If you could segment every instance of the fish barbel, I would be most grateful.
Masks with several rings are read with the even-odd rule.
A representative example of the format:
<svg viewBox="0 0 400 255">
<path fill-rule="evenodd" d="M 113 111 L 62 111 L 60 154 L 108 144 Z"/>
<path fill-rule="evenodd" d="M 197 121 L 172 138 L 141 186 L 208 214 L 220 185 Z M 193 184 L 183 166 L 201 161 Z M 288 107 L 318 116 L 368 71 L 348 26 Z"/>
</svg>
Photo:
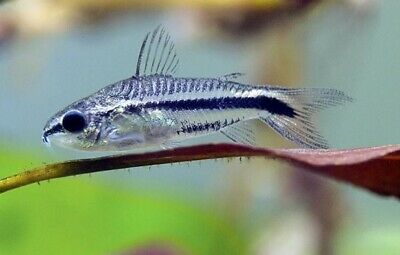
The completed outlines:
<svg viewBox="0 0 400 255">
<path fill-rule="evenodd" d="M 53 142 L 59 145 L 84 150 L 129 150 L 134 148 L 159 145 L 165 148 L 176 147 L 181 141 L 191 137 L 218 132 L 233 142 L 255 146 L 255 135 L 250 122 L 258 119 L 287 139 L 303 147 L 310 148 L 329 148 L 326 140 L 318 133 L 313 122 L 314 114 L 324 108 L 341 104 L 352 99 L 336 89 L 322 88 L 288 88 L 266 85 L 248 85 L 234 81 L 241 73 L 234 73 L 215 78 L 180 78 L 174 76 L 179 61 L 173 41 L 165 29 L 158 27 L 153 31 L 147 34 L 141 46 L 135 75 L 107 86 L 95 93 L 71 104 L 51 117 L 44 128 L 43 139 L 45 143 Z"/>
</svg>

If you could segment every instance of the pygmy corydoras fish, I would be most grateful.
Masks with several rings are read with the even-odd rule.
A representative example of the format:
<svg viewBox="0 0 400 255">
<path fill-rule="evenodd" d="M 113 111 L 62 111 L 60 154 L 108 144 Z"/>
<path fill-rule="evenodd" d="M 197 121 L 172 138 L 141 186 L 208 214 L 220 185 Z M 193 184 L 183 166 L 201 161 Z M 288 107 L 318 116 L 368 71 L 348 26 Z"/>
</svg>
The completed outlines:
<svg viewBox="0 0 400 255">
<path fill-rule="evenodd" d="M 251 145 L 255 144 L 255 134 L 249 122 L 259 120 L 286 138 L 302 147 L 311 148 L 328 148 L 327 141 L 316 131 L 313 121 L 313 115 L 318 111 L 327 107 L 341 104 L 351 99 L 342 92 L 334 89 L 320 88 L 298 88 L 292 89 L 266 85 L 249 85 L 234 81 L 241 73 L 234 73 L 215 78 L 180 78 L 174 76 L 179 62 L 173 41 L 165 29 L 158 27 L 146 36 L 140 48 L 135 75 L 107 86 L 95 93 L 73 103 L 51 117 L 44 128 L 43 139 L 45 143 L 53 142 L 59 145 L 84 150 L 130 150 L 138 147 L 155 146 L 170 147 L 179 146 L 179 142 L 190 137 L 218 132 L 231 141 Z"/>
</svg>

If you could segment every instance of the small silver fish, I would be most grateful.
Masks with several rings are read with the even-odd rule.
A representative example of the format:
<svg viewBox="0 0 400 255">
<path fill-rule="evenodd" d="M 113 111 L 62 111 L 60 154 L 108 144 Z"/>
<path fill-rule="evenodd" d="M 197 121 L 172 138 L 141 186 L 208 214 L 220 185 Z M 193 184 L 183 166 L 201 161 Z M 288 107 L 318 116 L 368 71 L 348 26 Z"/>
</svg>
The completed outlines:
<svg viewBox="0 0 400 255">
<path fill-rule="evenodd" d="M 316 88 L 298 88 L 292 89 L 265 85 L 261 86 L 242 84 L 234 81 L 241 73 L 233 73 L 217 78 L 179 78 L 173 76 L 178 66 L 179 61 L 174 44 L 166 30 L 159 26 L 152 32 L 147 34 L 140 49 L 135 75 L 110 85 L 89 96 L 75 102 L 55 114 L 44 127 L 43 140 L 48 145 L 51 141 L 59 145 L 84 150 L 129 150 L 134 148 L 160 145 L 166 148 L 178 146 L 181 141 L 189 137 L 219 132 L 231 141 L 255 146 L 255 136 L 249 121 L 260 120 L 282 136 L 303 147 L 310 148 L 328 148 L 326 140 L 316 131 L 312 119 L 314 113 L 327 107 L 341 104 L 352 100 L 342 92 L 334 89 Z"/>
</svg>

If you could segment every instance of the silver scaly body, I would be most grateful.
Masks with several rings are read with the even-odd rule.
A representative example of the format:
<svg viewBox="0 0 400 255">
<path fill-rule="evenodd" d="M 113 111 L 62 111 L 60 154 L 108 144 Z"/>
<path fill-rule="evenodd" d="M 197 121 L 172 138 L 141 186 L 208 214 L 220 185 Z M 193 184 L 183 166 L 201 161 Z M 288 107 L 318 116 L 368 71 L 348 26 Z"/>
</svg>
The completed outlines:
<svg viewBox="0 0 400 255">
<path fill-rule="evenodd" d="M 343 92 L 332 89 L 288 89 L 280 87 L 246 85 L 233 81 L 241 74 L 235 73 L 216 78 L 177 78 L 172 75 L 179 63 L 173 44 L 165 30 L 157 28 L 152 34 L 148 34 L 143 42 L 138 61 L 136 75 L 108 86 L 95 93 L 72 104 L 59 112 L 49 120 L 44 130 L 43 140 L 48 143 L 48 136 L 61 145 L 86 150 L 127 150 L 138 147 L 160 145 L 166 148 L 178 144 L 180 140 L 213 132 L 219 132 L 232 141 L 252 145 L 256 144 L 253 132 L 246 123 L 254 119 L 259 119 L 286 138 L 304 147 L 317 148 L 327 148 L 327 143 L 315 129 L 311 119 L 313 113 L 328 106 L 336 105 L 351 100 Z M 144 66 L 141 58 L 145 58 Z"/>
</svg>

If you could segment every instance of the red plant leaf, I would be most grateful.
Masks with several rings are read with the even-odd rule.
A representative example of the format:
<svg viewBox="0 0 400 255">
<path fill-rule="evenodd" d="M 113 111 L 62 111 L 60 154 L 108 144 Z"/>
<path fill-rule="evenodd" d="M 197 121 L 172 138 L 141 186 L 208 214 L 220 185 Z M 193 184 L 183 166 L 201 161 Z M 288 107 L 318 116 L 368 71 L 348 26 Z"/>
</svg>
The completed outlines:
<svg viewBox="0 0 400 255">
<path fill-rule="evenodd" d="M 132 167 L 179 162 L 208 159 L 245 156 L 249 157 L 260 156 L 279 159 L 316 173 L 356 185 L 382 195 L 394 196 L 400 198 L 400 145 L 392 145 L 377 147 L 343 150 L 321 150 L 299 149 L 279 149 L 257 148 L 234 144 L 208 144 L 137 154 L 116 155 L 91 159 L 76 160 L 52 164 L 40 167 L 0 180 L 0 193 L 25 185 L 44 180 L 74 175 Z"/>
<path fill-rule="evenodd" d="M 281 152 L 282 157 L 292 160 L 295 164 L 314 173 L 323 175 L 347 182 L 352 184 L 369 190 L 382 195 L 393 196 L 400 198 L 400 145 L 389 145 L 385 146 L 345 150 L 329 150 L 320 152 L 307 150 L 302 152 L 296 151 L 285 151 Z"/>
</svg>

